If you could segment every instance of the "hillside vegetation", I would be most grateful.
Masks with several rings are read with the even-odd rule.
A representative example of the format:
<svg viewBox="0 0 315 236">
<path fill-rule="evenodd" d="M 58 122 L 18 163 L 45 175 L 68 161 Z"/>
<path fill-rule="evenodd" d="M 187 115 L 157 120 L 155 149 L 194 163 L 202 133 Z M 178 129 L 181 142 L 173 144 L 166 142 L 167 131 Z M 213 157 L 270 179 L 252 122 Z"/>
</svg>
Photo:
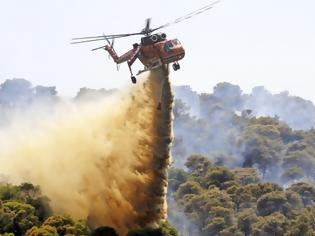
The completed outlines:
<svg viewBox="0 0 315 236">
<path fill-rule="evenodd" d="M 18 186 L 7 184 L 0 184 L 0 235 L 9 236 L 75 236 L 85 236 L 89 235 L 96 236 L 118 236 L 114 229 L 106 226 L 93 230 L 88 225 L 86 220 L 77 220 L 68 215 L 57 215 L 53 213 L 49 205 L 49 199 L 41 194 L 40 188 L 29 183 L 24 183 Z M 159 228 L 154 229 L 150 228 L 133 230 L 128 233 L 128 236 L 178 236 L 177 231 L 170 226 L 167 222 L 162 222 Z"/>
<path fill-rule="evenodd" d="M 233 235 L 258 236 L 276 235 L 297 236 L 315 235 L 315 173 L 315 132 L 313 128 L 315 121 L 315 107 L 311 102 L 298 97 L 291 96 L 286 92 L 273 95 L 262 87 L 254 88 L 250 94 L 244 94 L 238 86 L 226 83 L 220 83 L 214 89 L 213 93 L 205 94 L 197 94 L 188 87 L 175 87 L 176 97 L 174 112 L 174 138 L 172 150 L 174 160 L 169 175 L 169 191 L 168 196 L 169 210 L 169 221 L 185 236 Z M 105 226 L 92 232 L 85 220 L 78 220 L 66 215 L 54 215 L 49 206 L 49 199 L 42 195 L 38 187 L 28 183 L 17 186 L 6 184 L 4 180 L 0 187 L 0 234 L 7 235 L 117 235 L 112 228 Z M 10 121 L 12 116 L 28 110 L 28 107 L 43 101 L 49 104 L 58 103 L 60 99 L 54 87 L 32 86 L 27 80 L 7 80 L 0 86 L 0 126 L 5 127 Z M 179 234 L 167 223 L 162 223 L 158 229 L 140 229 L 130 232 L 128 236 L 151 235 L 174 236 Z M 73 100 L 77 101 L 98 99 L 114 92 L 113 90 L 94 90 L 83 88 Z M 47 106 L 47 113 L 51 108 Z"/>
<path fill-rule="evenodd" d="M 175 136 L 173 150 L 174 163 L 169 175 L 169 197 L 170 207 L 169 211 L 170 221 L 185 235 L 256 235 L 260 236 L 271 235 L 315 235 L 314 185 L 315 161 L 315 131 L 312 127 L 314 120 L 314 105 L 310 102 L 297 97 L 293 97 L 286 93 L 273 95 L 262 87 L 254 88 L 251 94 L 243 94 L 238 86 L 225 83 L 216 85 L 212 94 L 196 94 L 187 87 L 179 87 L 175 88 L 178 94 L 174 110 L 174 130 Z"/>
<path fill-rule="evenodd" d="M 188 158 L 186 163 L 187 171 L 180 169 L 171 169 L 169 177 L 170 190 L 175 201 L 171 207 L 180 211 L 184 212 L 190 222 L 190 227 L 183 229 L 191 235 L 241 235 L 247 236 L 252 235 L 258 236 L 273 235 L 299 236 L 304 235 L 314 235 L 315 231 L 315 208 L 314 204 L 315 196 L 315 188 L 310 184 L 303 182 L 292 184 L 289 188 L 285 188 L 273 183 L 261 181 L 257 172 L 254 168 L 239 168 L 231 169 L 221 166 L 215 166 L 205 157 L 201 155 L 193 155 Z M 173 219 L 174 224 L 180 225 L 182 219 L 176 215 L 175 211 L 170 210 L 170 215 Z"/>
</svg>

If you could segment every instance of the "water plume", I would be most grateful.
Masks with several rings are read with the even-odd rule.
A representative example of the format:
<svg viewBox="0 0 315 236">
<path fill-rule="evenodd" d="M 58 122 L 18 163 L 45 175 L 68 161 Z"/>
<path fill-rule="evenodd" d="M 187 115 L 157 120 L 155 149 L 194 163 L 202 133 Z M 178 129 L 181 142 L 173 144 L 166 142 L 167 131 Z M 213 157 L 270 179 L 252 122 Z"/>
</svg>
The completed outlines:
<svg viewBox="0 0 315 236">
<path fill-rule="evenodd" d="M 120 92 L 100 100 L 76 103 L 72 102 L 61 102 L 53 108 L 49 116 L 37 116 L 34 108 L 30 116 L 24 115 L 19 117 L 12 121 L 10 126 L 0 130 L 0 173 L 8 176 L 10 181 L 14 183 L 29 182 L 40 185 L 43 193 L 49 197 L 55 213 L 67 213 L 82 219 L 87 218 L 92 227 L 105 225 L 114 227 L 120 235 L 124 235 L 131 229 L 147 226 L 153 226 L 166 217 L 166 203 L 167 171 L 170 161 L 170 145 L 172 138 L 172 108 L 173 98 L 167 68 L 162 68 L 150 72 L 148 76 L 137 84 L 126 91 Z M 161 110 L 156 109 L 160 101 L 162 106 Z"/>
</svg>

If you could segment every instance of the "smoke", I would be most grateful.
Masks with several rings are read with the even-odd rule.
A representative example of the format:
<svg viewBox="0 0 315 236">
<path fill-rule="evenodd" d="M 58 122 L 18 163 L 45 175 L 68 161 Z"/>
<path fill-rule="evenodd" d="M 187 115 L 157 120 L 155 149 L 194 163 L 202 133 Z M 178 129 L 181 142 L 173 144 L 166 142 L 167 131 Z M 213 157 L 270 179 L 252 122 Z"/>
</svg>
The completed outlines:
<svg viewBox="0 0 315 236">
<path fill-rule="evenodd" d="M 94 227 L 105 225 L 114 227 L 120 235 L 125 235 L 129 229 L 146 226 L 154 226 L 161 220 L 166 218 L 166 206 L 167 170 L 170 160 L 170 145 L 172 138 L 172 105 L 173 99 L 167 68 L 151 71 L 148 77 L 126 91 L 113 94 L 97 101 L 69 102 L 58 102 L 51 110 L 51 114 L 41 115 L 39 107 L 33 108 L 28 115 L 21 115 L 12 121 L 10 125 L 0 130 L 0 172 L 8 176 L 10 181 L 14 183 L 29 182 L 40 185 L 43 193 L 49 197 L 55 213 L 67 213 L 81 219 L 88 218 L 89 223 Z M 157 110 L 158 102 L 161 102 L 162 110 Z"/>
<path fill-rule="evenodd" d="M 213 89 L 213 93 L 202 94 L 198 94 L 192 90 L 189 86 L 175 86 L 174 90 L 177 98 L 184 102 L 191 117 L 206 118 L 210 109 L 214 104 L 218 103 L 223 107 L 237 113 L 240 113 L 245 110 L 251 110 L 251 114 L 258 117 L 265 116 L 278 116 L 280 120 L 286 122 L 293 130 L 308 130 L 315 126 L 315 105 L 310 101 L 297 96 L 293 96 L 286 91 L 275 94 L 273 94 L 262 86 L 254 87 L 249 94 L 244 93 L 238 85 L 234 85 L 226 82 L 220 82 Z M 199 112 L 200 116 L 195 112 Z"/>
<path fill-rule="evenodd" d="M 199 104 L 200 104 L 199 98 L 199 94 L 191 89 L 191 87 L 187 85 L 184 85 L 180 86 L 174 86 L 173 88 L 175 95 L 176 98 L 181 100 L 187 107 L 187 109 L 192 117 L 196 117 L 199 118 L 200 116 L 200 108 Z"/>
</svg>

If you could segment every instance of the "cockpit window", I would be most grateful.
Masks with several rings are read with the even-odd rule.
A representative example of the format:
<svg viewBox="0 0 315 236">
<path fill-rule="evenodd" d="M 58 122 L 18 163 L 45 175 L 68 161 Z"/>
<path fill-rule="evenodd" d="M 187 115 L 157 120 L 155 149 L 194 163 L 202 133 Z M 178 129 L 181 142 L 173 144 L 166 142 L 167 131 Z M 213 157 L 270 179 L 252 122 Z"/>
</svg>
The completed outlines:
<svg viewBox="0 0 315 236">
<path fill-rule="evenodd" d="M 173 44 L 172 41 L 167 41 L 164 46 L 164 50 L 167 52 L 168 52 L 173 48 Z"/>
<path fill-rule="evenodd" d="M 176 46 L 181 44 L 179 40 L 178 39 L 174 39 L 173 41 L 172 39 L 172 43 Z"/>
</svg>

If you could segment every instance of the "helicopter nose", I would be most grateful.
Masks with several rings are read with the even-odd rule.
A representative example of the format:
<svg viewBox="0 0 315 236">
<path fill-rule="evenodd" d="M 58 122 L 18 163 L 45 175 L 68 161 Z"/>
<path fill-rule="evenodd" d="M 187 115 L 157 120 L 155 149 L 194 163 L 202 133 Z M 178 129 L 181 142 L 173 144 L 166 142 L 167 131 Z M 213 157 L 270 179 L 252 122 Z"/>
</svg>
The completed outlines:
<svg viewBox="0 0 315 236">
<path fill-rule="evenodd" d="M 185 52 L 184 48 L 180 45 L 179 45 L 175 47 L 173 47 L 172 52 L 173 56 L 174 55 L 182 56 L 183 57 L 185 53 Z"/>
</svg>

